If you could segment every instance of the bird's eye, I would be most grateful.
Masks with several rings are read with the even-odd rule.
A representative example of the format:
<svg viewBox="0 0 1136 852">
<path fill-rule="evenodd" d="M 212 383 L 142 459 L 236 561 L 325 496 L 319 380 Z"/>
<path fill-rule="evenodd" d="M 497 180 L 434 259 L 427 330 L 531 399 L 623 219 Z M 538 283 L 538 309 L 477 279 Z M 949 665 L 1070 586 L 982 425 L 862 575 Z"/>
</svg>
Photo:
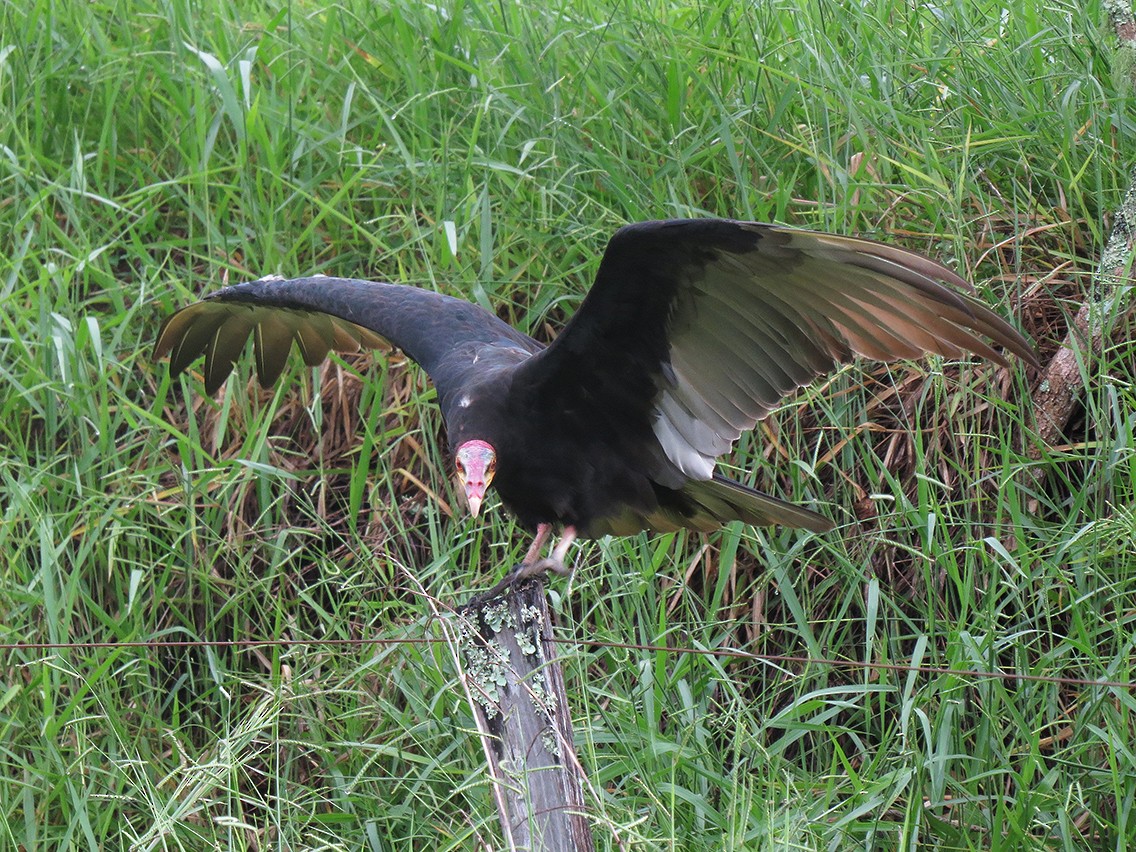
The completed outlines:
<svg viewBox="0 0 1136 852">
<path fill-rule="evenodd" d="M 456 471 L 460 474 L 464 474 L 465 470 L 463 462 L 460 460 L 455 460 Z"/>
</svg>

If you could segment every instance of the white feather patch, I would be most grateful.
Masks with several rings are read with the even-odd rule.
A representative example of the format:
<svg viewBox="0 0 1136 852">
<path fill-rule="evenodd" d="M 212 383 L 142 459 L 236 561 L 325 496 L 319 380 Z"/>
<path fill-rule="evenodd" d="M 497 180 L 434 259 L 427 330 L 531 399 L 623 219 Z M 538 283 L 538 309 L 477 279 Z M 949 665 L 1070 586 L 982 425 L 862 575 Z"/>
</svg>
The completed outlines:
<svg viewBox="0 0 1136 852">
<path fill-rule="evenodd" d="M 701 415 L 696 405 L 692 405 L 694 395 L 680 387 L 676 392 L 667 391 L 661 395 L 657 404 L 657 409 L 663 417 L 667 418 L 678 432 L 697 453 L 714 458 L 730 450 L 731 441 L 725 439 Z"/>
<path fill-rule="evenodd" d="M 701 480 L 710 479 L 714 469 L 715 457 L 705 455 L 697 450 L 685 436 L 680 432 L 664 407 L 670 394 L 664 393 L 657 410 L 658 414 L 652 425 L 653 430 L 668 459 L 686 476 Z"/>
</svg>

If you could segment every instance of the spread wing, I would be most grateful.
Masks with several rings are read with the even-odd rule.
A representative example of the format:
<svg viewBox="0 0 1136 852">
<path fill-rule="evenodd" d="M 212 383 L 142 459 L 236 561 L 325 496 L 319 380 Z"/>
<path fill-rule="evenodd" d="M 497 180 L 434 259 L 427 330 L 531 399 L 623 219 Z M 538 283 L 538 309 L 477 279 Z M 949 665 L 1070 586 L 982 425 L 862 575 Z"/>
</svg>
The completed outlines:
<svg viewBox="0 0 1136 852">
<path fill-rule="evenodd" d="M 266 387 L 274 383 L 283 370 L 294 341 L 308 365 L 318 365 L 330 350 L 347 351 L 395 345 L 420 364 L 437 384 L 460 381 L 463 375 L 447 357 L 466 344 L 507 345 L 535 353 L 541 346 L 475 304 L 426 290 L 403 285 L 319 276 L 287 280 L 271 278 L 224 288 L 173 314 L 164 321 L 155 344 L 154 358 L 169 354 L 171 375 L 177 375 L 204 353 L 206 392 L 213 394 L 227 377 L 252 334 L 259 381 Z"/>
<path fill-rule="evenodd" d="M 710 479 L 716 458 L 779 404 L 784 395 L 860 355 L 882 360 L 919 357 L 928 352 L 956 358 L 971 352 L 1006 365 L 999 346 L 1036 365 L 1037 360 L 1029 341 L 971 293 L 969 285 L 955 273 L 918 254 L 866 240 L 764 224 L 719 220 L 674 220 L 630 225 L 617 232 L 607 247 L 594 286 L 564 331 L 546 350 L 521 366 L 514 380 L 547 405 L 591 413 L 598 434 L 627 436 L 639 445 L 623 449 L 655 464 L 651 473 L 663 486 L 678 487 L 688 479 Z"/>
</svg>

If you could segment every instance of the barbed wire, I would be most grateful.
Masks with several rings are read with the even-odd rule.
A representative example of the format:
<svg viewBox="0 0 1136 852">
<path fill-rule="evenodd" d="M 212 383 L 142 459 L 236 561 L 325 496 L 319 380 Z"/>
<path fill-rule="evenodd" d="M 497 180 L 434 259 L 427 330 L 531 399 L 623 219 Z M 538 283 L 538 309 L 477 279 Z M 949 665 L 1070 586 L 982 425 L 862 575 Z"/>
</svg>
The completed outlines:
<svg viewBox="0 0 1136 852">
<path fill-rule="evenodd" d="M 1136 682 L 989 670 L 965 669 L 921 664 L 873 662 L 802 655 L 757 653 L 734 648 L 701 648 L 635 643 L 573 637 L 553 637 L 557 645 L 579 645 L 596 648 L 693 655 L 750 661 L 779 665 L 818 666 L 857 670 L 1006 681 L 1017 681 L 1072 686 L 1109 688 L 1136 692 Z M 133 649 L 205 648 L 244 649 L 298 646 L 348 647 L 446 644 L 446 637 L 406 636 L 345 639 L 329 639 L 159 640 L 69 642 L 1 642 L 0 652 L 29 651 L 87 651 Z"/>
</svg>

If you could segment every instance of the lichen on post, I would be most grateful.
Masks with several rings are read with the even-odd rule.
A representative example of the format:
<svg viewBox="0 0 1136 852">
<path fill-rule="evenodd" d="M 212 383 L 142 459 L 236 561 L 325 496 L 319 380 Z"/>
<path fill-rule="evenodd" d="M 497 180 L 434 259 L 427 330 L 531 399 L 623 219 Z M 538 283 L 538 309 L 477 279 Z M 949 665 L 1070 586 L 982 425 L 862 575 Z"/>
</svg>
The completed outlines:
<svg viewBox="0 0 1136 852">
<path fill-rule="evenodd" d="M 485 748 L 503 833 L 511 849 L 552 850 L 594 850 L 583 794 L 584 776 L 573 747 L 570 718 L 561 668 L 555 652 L 543 578 L 535 578 L 512 585 L 495 598 L 477 598 L 458 612 L 461 657 L 470 701 Z"/>
</svg>

